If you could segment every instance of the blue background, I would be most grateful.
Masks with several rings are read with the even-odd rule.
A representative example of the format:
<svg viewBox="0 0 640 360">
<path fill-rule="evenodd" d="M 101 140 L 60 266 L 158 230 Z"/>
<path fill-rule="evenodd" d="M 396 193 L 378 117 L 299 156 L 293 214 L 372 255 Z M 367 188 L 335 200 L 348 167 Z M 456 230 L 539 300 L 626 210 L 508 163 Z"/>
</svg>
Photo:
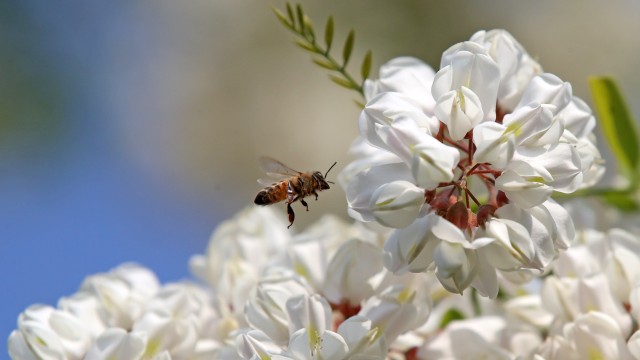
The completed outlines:
<svg viewBox="0 0 640 360">
<path fill-rule="evenodd" d="M 124 262 L 135 261 L 153 270 L 163 283 L 189 277 L 188 260 L 191 255 L 203 252 L 210 234 L 220 217 L 212 198 L 166 178 L 162 171 L 140 166 L 122 149 L 109 103 L 105 101 L 105 84 L 110 74 L 104 72 L 104 38 L 114 31 L 134 34 L 154 29 L 144 29 L 129 21 L 130 7 L 125 1 L 103 2 L 102 6 L 67 2 L 0 2 L 0 186 L 0 338 L 5 339 L 16 326 L 17 316 L 30 304 L 43 303 L 55 306 L 60 297 L 74 293 L 86 275 L 106 271 Z M 6 340 L 0 340 L 0 358 L 6 358 Z"/>
</svg>

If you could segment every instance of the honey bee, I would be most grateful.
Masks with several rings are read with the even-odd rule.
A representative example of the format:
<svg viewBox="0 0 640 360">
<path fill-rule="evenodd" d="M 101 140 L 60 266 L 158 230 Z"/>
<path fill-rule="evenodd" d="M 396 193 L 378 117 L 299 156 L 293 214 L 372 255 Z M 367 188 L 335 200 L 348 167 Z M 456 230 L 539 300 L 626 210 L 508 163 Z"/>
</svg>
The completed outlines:
<svg viewBox="0 0 640 360">
<path fill-rule="evenodd" d="M 334 183 L 325 179 L 331 169 L 336 165 L 337 161 L 330 167 L 324 175 L 320 171 L 308 172 L 299 172 L 270 157 L 261 157 L 259 160 L 261 169 L 271 178 L 278 177 L 287 177 L 275 183 L 270 179 L 259 179 L 258 182 L 268 186 L 260 191 L 253 202 L 258 205 L 268 205 L 277 203 L 281 201 L 286 201 L 288 217 L 290 223 L 288 229 L 293 224 L 295 217 L 295 213 L 290 205 L 299 199 L 308 212 L 308 205 L 304 198 L 314 194 L 317 201 L 318 196 L 317 192 L 323 190 L 330 189 L 329 183 Z"/>
</svg>

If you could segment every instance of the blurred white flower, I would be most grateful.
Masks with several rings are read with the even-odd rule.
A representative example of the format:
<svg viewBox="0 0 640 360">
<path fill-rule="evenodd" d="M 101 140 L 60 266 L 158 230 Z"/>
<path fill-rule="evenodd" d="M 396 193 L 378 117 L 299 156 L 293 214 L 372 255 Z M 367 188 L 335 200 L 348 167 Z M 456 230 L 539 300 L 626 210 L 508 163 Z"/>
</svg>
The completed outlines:
<svg viewBox="0 0 640 360">
<path fill-rule="evenodd" d="M 134 332 L 130 333 L 121 328 L 109 328 L 100 335 L 96 340 L 94 344 L 88 352 L 85 358 L 88 359 L 105 360 L 112 359 L 132 359 L 130 360 L 142 359 L 147 345 L 147 339 L 144 333 L 138 333 Z M 153 359 L 161 360 L 158 357 Z"/>
<path fill-rule="evenodd" d="M 510 359 L 514 356 L 499 345 L 500 332 L 505 331 L 506 324 L 504 319 L 497 317 L 479 317 L 473 319 L 455 322 L 450 325 L 442 332 L 427 342 L 420 350 L 418 354 L 419 358 L 458 359 L 480 359 L 484 358 L 495 359 Z"/>
<path fill-rule="evenodd" d="M 21 314 L 18 319 L 18 329 L 13 331 L 10 336 L 8 342 L 9 355 L 14 359 L 64 359 L 68 358 L 77 359 L 82 358 L 90 345 L 92 340 L 91 334 L 81 321 L 67 312 L 43 305 L 32 305 Z"/>
<path fill-rule="evenodd" d="M 302 295 L 309 295 L 311 291 L 304 281 L 296 276 L 287 276 L 285 275 L 266 278 L 260 281 L 255 290 L 255 295 L 248 297 L 244 311 L 248 323 L 254 328 L 260 330 L 265 334 L 276 344 L 283 345 L 288 343 L 290 334 L 290 324 L 291 320 L 287 315 L 287 302 L 293 298 Z"/>
<path fill-rule="evenodd" d="M 41 305 L 35 305 L 26 309 L 18 318 L 18 328 L 9 337 L 9 355 L 14 359 L 136 359 L 166 360 L 173 358 L 199 359 L 223 352 L 225 342 L 232 338 L 231 332 L 237 330 L 238 324 L 233 322 L 229 323 L 229 319 L 215 302 L 209 291 L 195 284 L 183 283 L 169 284 L 161 287 L 156 277 L 149 269 L 133 264 L 124 264 L 106 273 L 98 274 L 87 277 L 77 293 L 59 300 L 59 308 Z"/>
<path fill-rule="evenodd" d="M 343 177 L 351 216 L 359 221 L 374 222 L 393 229 L 385 245 L 385 266 L 396 274 L 434 270 L 445 287 L 456 293 L 472 285 L 487 297 L 495 297 L 498 291 L 496 271 L 542 271 L 573 238 L 573 225 L 565 210 L 549 198 L 553 192 L 571 193 L 582 187 L 593 185 L 602 175 L 602 161 L 592 139 L 594 118 L 585 103 L 572 95 L 571 85 L 551 74 L 546 74 L 517 41 L 504 30 L 479 31 L 468 41 L 454 45 L 443 53 L 440 70 L 434 74 L 428 66 L 413 58 L 397 58 L 380 67 L 380 79 L 365 84 L 367 103 L 359 118 L 360 138 L 355 144 L 356 162 L 347 166 Z"/>
<path fill-rule="evenodd" d="M 150 270 L 134 264 L 124 264 L 107 273 L 93 275 L 86 278 L 83 282 L 78 293 L 75 297 L 77 299 L 85 294 L 95 299 L 96 310 L 103 324 L 107 327 L 118 327 L 126 329 L 130 329 L 136 319 L 140 317 L 148 300 L 161 288 L 158 279 Z"/>
</svg>

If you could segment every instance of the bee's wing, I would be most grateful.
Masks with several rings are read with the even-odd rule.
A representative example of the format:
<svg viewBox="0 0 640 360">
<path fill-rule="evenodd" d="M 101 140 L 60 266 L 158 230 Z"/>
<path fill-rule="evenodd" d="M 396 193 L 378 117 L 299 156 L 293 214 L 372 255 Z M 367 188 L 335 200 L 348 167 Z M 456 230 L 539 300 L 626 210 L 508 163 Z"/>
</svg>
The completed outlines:
<svg viewBox="0 0 640 360">
<path fill-rule="evenodd" d="M 260 168 L 270 177 L 278 178 L 295 176 L 300 174 L 300 172 L 290 168 L 279 161 L 269 157 L 264 156 L 259 159 Z"/>
<path fill-rule="evenodd" d="M 267 187 L 273 185 L 279 181 L 273 178 L 265 177 L 267 178 L 260 178 L 256 181 L 260 184 Z"/>
</svg>

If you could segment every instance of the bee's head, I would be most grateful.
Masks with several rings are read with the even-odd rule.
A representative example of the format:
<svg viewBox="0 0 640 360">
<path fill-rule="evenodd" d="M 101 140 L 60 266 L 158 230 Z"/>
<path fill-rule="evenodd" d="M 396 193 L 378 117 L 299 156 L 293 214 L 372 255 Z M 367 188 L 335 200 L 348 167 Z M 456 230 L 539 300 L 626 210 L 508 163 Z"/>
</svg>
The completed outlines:
<svg viewBox="0 0 640 360">
<path fill-rule="evenodd" d="M 313 177 L 316 181 L 318 183 L 319 189 L 319 190 L 323 190 L 330 189 L 329 183 L 330 182 L 326 180 L 321 172 L 317 171 L 313 173 Z"/>
<path fill-rule="evenodd" d="M 313 177 L 317 179 L 319 185 L 321 190 L 329 189 L 330 188 L 329 183 L 334 184 L 333 182 L 326 180 L 326 178 L 329 172 L 337 163 L 338 162 L 334 162 L 324 175 L 318 171 L 314 172 Z"/>
</svg>

